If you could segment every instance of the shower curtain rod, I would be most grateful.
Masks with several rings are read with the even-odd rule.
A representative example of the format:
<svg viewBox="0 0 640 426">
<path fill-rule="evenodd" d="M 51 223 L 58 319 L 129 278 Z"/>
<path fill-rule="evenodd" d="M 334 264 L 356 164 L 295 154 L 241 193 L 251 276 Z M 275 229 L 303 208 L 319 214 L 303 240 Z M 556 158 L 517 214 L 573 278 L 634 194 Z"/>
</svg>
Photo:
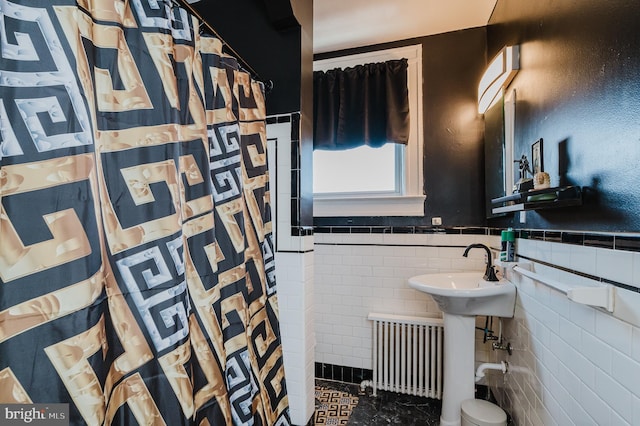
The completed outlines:
<svg viewBox="0 0 640 426">
<path fill-rule="evenodd" d="M 240 63 L 242 67 L 251 74 L 254 79 L 260 81 L 264 86 L 265 93 L 269 93 L 273 88 L 273 80 L 264 81 L 259 75 L 239 53 L 235 51 L 232 46 L 223 39 L 219 34 L 195 9 L 192 5 L 183 0 L 172 0 L 173 3 L 184 8 L 193 15 L 200 21 L 200 26 L 204 25 L 208 31 L 221 41 L 221 42 Z"/>
</svg>

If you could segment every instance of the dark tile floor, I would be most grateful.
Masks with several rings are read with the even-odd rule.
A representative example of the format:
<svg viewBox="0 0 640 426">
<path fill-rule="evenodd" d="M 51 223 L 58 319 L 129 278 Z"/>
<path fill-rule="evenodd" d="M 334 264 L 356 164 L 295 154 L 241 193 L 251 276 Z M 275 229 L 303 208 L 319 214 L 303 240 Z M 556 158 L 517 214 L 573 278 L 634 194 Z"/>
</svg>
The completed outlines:
<svg viewBox="0 0 640 426">
<path fill-rule="evenodd" d="M 358 404 L 353 411 L 348 423 L 349 426 L 386 426 L 391 425 L 414 426 L 438 426 L 441 410 L 441 400 L 432 399 L 382 391 L 377 391 L 377 396 L 373 397 L 371 388 L 366 388 L 364 393 L 360 392 L 359 385 L 327 380 L 316 379 L 316 385 L 349 393 L 359 397 Z"/>
</svg>

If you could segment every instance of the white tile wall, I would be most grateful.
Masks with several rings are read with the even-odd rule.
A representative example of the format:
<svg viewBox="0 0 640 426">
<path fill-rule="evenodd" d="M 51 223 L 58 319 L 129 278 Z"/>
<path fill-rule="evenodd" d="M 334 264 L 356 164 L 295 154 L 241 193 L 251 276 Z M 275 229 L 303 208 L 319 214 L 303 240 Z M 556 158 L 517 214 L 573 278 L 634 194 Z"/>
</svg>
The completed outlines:
<svg viewBox="0 0 640 426">
<path fill-rule="evenodd" d="M 513 355 L 490 349 L 490 342 L 482 344 L 480 332 L 476 336 L 476 363 L 509 361 L 510 373 L 489 372 L 487 381 L 502 407 L 512 415 L 516 425 L 552 426 L 579 425 L 640 425 L 640 294 L 618 288 L 615 313 L 572 302 L 563 294 L 527 278 L 508 274 L 519 288 L 515 318 L 502 320 L 503 337 L 513 345 Z M 471 250 L 469 259 L 462 258 L 462 246 L 481 241 L 495 248 L 500 244 L 497 237 L 437 234 L 418 235 L 406 234 L 315 234 L 315 330 L 318 342 L 315 354 L 317 362 L 371 369 L 371 326 L 365 318 L 369 312 L 405 313 L 415 315 L 438 315 L 438 308 L 428 296 L 411 290 L 406 283 L 408 277 L 423 273 L 459 270 L 482 270 L 484 258 L 482 250 Z M 519 239 L 516 246 L 519 254 L 555 265 L 634 286 L 640 286 L 640 254 L 628 252 L 532 240 Z M 534 271 L 563 282 L 582 283 L 591 280 L 556 268 L 535 264 Z"/>
<path fill-rule="evenodd" d="M 291 211 L 291 129 L 291 121 L 267 125 L 268 148 L 271 153 L 276 152 L 275 163 L 271 156 L 269 166 L 272 189 L 272 204 L 275 208 L 276 262 L 276 274 L 285 376 L 287 386 L 291 419 L 294 425 L 306 425 L 313 415 L 315 408 L 315 369 L 314 352 L 315 348 L 314 315 L 313 272 L 314 268 L 313 237 L 300 237 L 291 235 L 292 224 Z"/>
<path fill-rule="evenodd" d="M 313 252 L 305 253 L 287 253 L 277 252 L 276 257 L 278 296 L 285 374 L 289 400 L 292 423 L 296 425 L 305 425 L 312 416 L 315 408 L 314 403 L 314 369 L 315 365 L 314 358 L 315 338 L 313 318 Z"/>
<path fill-rule="evenodd" d="M 296 250 L 296 246 L 297 240 L 292 238 L 290 230 L 292 221 L 290 204 L 291 200 L 291 130 L 292 126 L 290 122 L 267 124 L 268 149 L 272 150 L 269 158 L 276 161 L 275 170 L 272 162 L 269 166 L 272 204 L 277 210 L 274 215 L 275 221 L 274 227 L 276 238 L 276 245 L 278 250 Z M 271 153 L 276 152 L 275 156 Z"/>
<path fill-rule="evenodd" d="M 512 415 L 516 425 L 616 425 L 640 425 L 640 330 L 636 318 L 640 317 L 640 305 L 637 294 L 617 287 L 617 305 L 625 306 L 625 312 L 618 309 L 612 314 L 602 309 L 578 304 L 567 299 L 565 295 L 530 279 L 509 273 L 509 278 L 519 287 L 515 317 L 504 321 L 504 337 L 515 347 L 512 357 L 501 351 L 491 352 L 492 362 L 507 360 L 512 370 L 505 375 L 495 372 L 490 373 L 489 382 L 502 407 Z M 517 239 L 517 254 L 630 285 L 637 285 L 636 253 L 530 240 Z M 542 275 L 571 283 L 584 282 L 585 278 L 534 263 L 534 270 Z"/>
<path fill-rule="evenodd" d="M 410 288 L 407 283 L 409 277 L 426 273 L 471 270 L 484 271 L 484 250 L 470 250 L 468 259 L 461 256 L 467 244 L 479 242 L 495 247 L 499 244 L 499 238 L 479 235 L 421 234 L 328 234 L 316 233 L 315 238 L 315 328 L 317 343 L 315 354 L 317 362 L 350 367 L 372 369 L 372 323 L 366 319 L 370 312 L 428 316 L 440 316 L 441 314 L 434 301 L 427 295 Z M 486 362 L 489 354 L 477 345 L 477 361 Z M 478 321 L 484 326 L 484 317 Z M 477 335 L 481 343 L 482 333 Z"/>
</svg>

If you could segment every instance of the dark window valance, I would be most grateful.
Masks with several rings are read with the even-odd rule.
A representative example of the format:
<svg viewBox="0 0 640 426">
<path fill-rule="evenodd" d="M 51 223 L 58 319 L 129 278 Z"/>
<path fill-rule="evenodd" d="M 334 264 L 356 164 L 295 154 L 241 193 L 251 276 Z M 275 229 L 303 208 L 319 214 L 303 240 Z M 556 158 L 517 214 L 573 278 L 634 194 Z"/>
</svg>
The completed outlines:
<svg viewBox="0 0 640 426">
<path fill-rule="evenodd" d="M 407 78 L 408 59 L 402 59 L 378 63 L 367 64 L 348 68 L 314 72 L 314 149 L 338 150 L 353 148 L 364 145 L 379 147 L 388 142 L 407 144 L 409 135 L 409 110 Z"/>
</svg>

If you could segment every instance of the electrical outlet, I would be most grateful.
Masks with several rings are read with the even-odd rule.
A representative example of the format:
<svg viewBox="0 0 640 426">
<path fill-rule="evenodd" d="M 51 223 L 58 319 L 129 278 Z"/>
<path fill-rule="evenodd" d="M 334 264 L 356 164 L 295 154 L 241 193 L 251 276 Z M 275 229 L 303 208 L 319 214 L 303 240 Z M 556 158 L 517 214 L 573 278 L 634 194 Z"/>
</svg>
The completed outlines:
<svg viewBox="0 0 640 426">
<path fill-rule="evenodd" d="M 433 226 L 441 226 L 442 224 L 442 218 L 440 217 L 432 217 L 431 222 Z"/>
</svg>

